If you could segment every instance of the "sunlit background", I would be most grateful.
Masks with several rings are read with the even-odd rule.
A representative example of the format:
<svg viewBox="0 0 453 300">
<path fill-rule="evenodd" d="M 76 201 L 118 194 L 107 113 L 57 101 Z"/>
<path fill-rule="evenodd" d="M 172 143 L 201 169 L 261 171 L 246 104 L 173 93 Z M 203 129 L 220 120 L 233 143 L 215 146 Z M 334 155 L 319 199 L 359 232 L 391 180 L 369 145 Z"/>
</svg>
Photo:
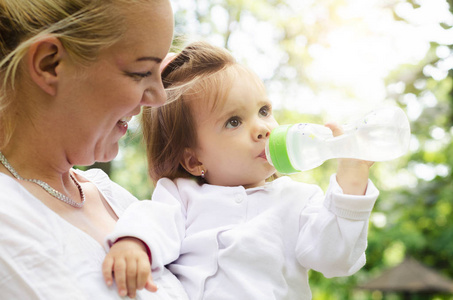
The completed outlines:
<svg viewBox="0 0 453 300">
<path fill-rule="evenodd" d="M 436 270 L 446 277 L 453 278 L 453 219 L 452 212 L 453 194 L 452 177 L 453 155 L 452 137 L 453 73 L 453 19 L 451 3 L 445 0 L 189 0 L 172 0 L 176 20 L 175 49 L 179 49 L 187 42 L 202 39 L 229 49 L 239 61 L 254 70 L 265 83 L 279 123 L 313 122 L 322 124 L 328 121 L 343 123 L 351 122 L 373 109 L 384 106 L 399 106 L 405 111 L 411 122 L 412 134 L 410 152 L 403 157 L 390 162 L 376 163 L 372 169 L 371 178 L 382 192 L 371 217 L 367 265 L 355 275 L 347 278 L 327 279 L 314 272 L 310 273 L 314 299 L 404 299 L 397 293 L 385 294 L 381 291 L 358 290 L 358 285 L 380 274 L 385 270 L 400 263 L 409 256 Z M 141 199 L 149 199 L 153 189 L 146 176 L 146 162 L 137 127 L 132 125 L 128 137 L 123 140 L 120 154 L 111 166 L 111 177 Z M 335 172 L 336 161 L 328 161 L 317 169 L 293 175 L 294 179 L 318 184 L 326 189 L 330 173 Z M 451 294 L 435 293 L 431 295 L 425 294 L 411 299 L 453 299 Z"/>
</svg>

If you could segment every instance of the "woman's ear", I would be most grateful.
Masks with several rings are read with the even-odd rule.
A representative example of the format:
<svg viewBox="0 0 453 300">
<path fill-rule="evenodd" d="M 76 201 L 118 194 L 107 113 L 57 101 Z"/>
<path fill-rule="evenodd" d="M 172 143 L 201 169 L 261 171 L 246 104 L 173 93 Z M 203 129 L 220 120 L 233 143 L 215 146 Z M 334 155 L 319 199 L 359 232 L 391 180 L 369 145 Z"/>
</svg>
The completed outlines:
<svg viewBox="0 0 453 300">
<path fill-rule="evenodd" d="M 51 36 L 47 36 L 38 40 L 31 45 L 28 52 L 27 66 L 31 79 L 45 92 L 53 96 L 56 94 L 59 75 L 59 70 L 60 62 L 65 52 L 64 48 L 60 41 L 55 37 Z"/>
<path fill-rule="evenodd" d="M 202 172 L 202 170 L 204 170 L 203 164 L 199 161 L 195 153 L 192 149 L 188 148 L 186 148 L 185 147 L 182 161 L 180 163 L 184 169 L 192 175 L 195 176 L 201 176 Z"/>
</svg>

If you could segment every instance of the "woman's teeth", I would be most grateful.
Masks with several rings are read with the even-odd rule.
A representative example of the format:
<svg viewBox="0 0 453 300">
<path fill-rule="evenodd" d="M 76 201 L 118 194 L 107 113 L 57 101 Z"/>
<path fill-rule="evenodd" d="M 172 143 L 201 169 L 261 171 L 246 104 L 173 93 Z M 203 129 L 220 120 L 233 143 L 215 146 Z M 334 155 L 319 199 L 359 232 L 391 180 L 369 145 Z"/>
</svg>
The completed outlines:
<svg viewBox="0 0 453 300">
<path fill-rule="evenodd" d="M 120 122 L 126 122 L 126 123 L 130 121 L 132 118 L 133 117 L 124 117 L 120 119 Z"/>
<path fill-rule="evenodd" d="M 125 117 L 121 119 L 118 122 L 121 126 L 126 127 L 128 126 L 128 122 L 130 121 L 132 117 Z"/>
</svg>

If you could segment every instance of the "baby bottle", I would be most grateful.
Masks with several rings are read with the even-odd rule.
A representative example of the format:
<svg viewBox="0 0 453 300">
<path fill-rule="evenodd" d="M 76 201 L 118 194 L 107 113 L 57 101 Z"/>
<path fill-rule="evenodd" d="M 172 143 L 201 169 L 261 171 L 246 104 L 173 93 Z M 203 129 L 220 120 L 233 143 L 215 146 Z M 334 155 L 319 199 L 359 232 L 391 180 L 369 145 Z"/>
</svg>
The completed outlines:
<svg viewBox="0 0 453 300">
<path fill-rule="evenodd" d="M 403 155 L 408 151 L 410 136 L 410 127 L 409 122 L 403 110 L 397 107 L 386 107 L 371 112 L 361 119 L 352 124 L 343 126 L 344 134 L 333 138 L 332 130 L 322 125 L 304 123 L 279 126 L 272 131 L 265 149 L 267 160 L 281 173 L 288 174 L 312 169 L 319 166 L 328 159 L 337 158 L 352 158 L 370 161 L 385 161 L 394 159 Z"/>
</svg>

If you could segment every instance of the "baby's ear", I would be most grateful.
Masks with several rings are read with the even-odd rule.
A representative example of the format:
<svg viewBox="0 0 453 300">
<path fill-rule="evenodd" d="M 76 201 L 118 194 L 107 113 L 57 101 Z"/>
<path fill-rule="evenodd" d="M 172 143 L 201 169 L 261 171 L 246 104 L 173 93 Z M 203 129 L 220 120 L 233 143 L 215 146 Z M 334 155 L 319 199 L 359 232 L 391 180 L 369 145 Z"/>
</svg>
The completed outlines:
<svg viewBox="0 0 453 300">
<path fill-rule="evenodd" d="M 203 169 L 203 165 L 198 159 L 194 151 L 190 148 L 186 148 L 185 147 L 182 161 L 180 163 L 184 169 L 192 175 L 195 176 L 201 176 L 201 172 Z"/>
</svg>

